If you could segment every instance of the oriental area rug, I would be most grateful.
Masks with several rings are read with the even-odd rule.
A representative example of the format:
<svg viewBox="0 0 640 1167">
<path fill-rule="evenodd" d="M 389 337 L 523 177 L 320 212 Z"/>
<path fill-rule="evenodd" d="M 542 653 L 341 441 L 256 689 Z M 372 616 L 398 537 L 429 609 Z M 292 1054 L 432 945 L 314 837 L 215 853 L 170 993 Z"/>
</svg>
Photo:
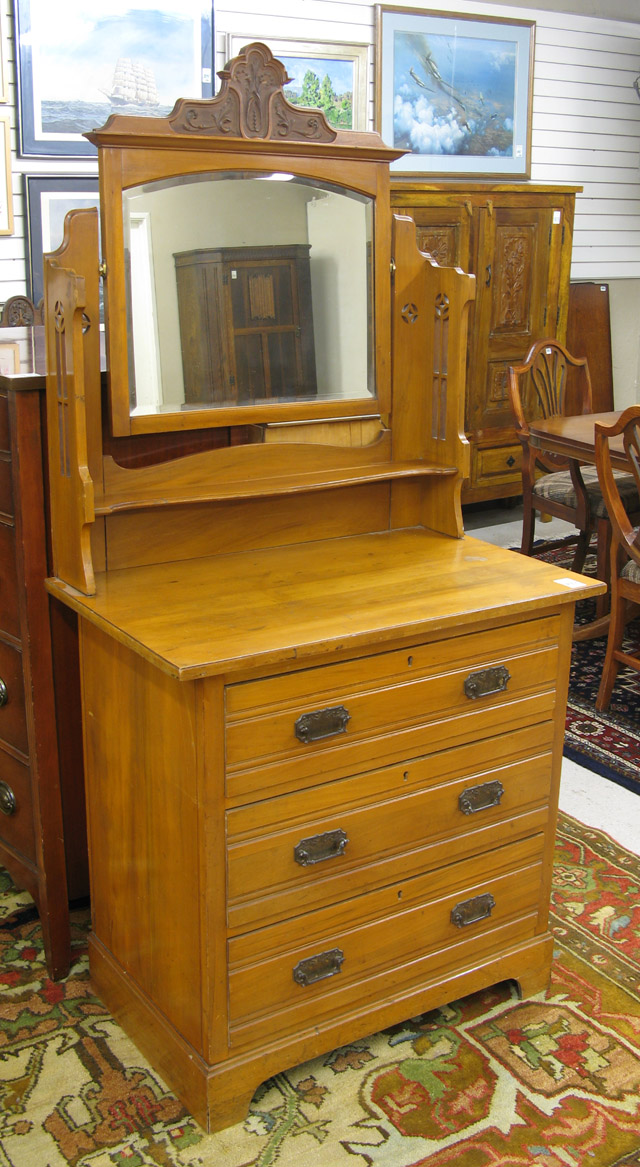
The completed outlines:
<svg viewBox="0 0 640 1167">
<path fill-rule="evenodd" d="M 582 766 L 640 794 L 640 674 L 628 668 L 620 668 L 607 712 L 596 712 L 595 704 L 605 656 L 607 640 L 606 636 L 573 644 L 565 734 L 564 755 Z M 542 546 L 535 549 L 536 557 L 570 568 L 573 556 L 573 547 L 547 550 Z M 626 625 L 624 648 L 633 653 L 640 653 L 640 618 Z M 595 600 L 578 601 L 576 617 L 578 623 L 590 622 L 595 616 Z M 595 555 L 588 555 L 584 570 L 584 574 L 595 575 Z"/>
<path fill-rule="evenodd" d="M 520 1002 L 513 984 L 506 982 L 339 1049 L 264 1082 L 255 1095 L 248 1120 L 215 1135 L 205 1135 L 150 1068 L 92 992 L 84 950 L 88 911 L 74 912 L 75 959 L 68 979 L 52 984 L 43 963 L 39 927 L 24 893 L 17 893 L 5 873 L 0 873 L 0 908 L 3 914 L 0 1010 L 0 1165 L 6 1167 L 356 1167 L 640 1167 L 640 860 L 601 832 L 561 815 L 555 859 L 552 910 L 555 952 L 550 992 Z"/>
</svg>

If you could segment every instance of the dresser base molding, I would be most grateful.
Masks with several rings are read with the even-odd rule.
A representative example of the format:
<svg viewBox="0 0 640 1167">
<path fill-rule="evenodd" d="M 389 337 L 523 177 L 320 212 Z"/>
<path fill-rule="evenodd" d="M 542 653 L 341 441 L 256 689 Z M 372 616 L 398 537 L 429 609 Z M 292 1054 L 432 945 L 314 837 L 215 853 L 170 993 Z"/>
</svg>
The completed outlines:
<svg viewBox="0 0 640 1167">
<path fill-rule="evenodd" d="M 554 940 L 548 933 L 497 953 L 487 955 L 470 966 L 458 967 L 399 993 L 389 992 L 384 1003 L 373 1007 L 364 1005 L 361 1010 L 289 1036 L 211 1065 L 184 1039 L 127 974 L 94 934 L 89 937 L 90 970 L 93 987 L 119 1024 L 198 1123 L 210 1134 L 245 1120 L 252 1099 L 260 1084 L 276 1073 L 286 1070 L 352 1041 L 505 980 L 517 981 L 521 997 L 527 998 L 548 989 Z"/>
</svg>

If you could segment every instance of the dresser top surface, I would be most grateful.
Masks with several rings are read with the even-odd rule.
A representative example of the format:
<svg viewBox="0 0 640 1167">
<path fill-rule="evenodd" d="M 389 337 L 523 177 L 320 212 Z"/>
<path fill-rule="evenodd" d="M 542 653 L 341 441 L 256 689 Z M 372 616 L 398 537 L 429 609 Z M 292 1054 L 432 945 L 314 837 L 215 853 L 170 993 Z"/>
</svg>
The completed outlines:
<svg viewBox="0 0 640 1167">
<path fill-rule="evenodd" d="M 461 628 L 479 621 L 530 615 L 605 590 L 602 584 L 468 537 L 459 540 L 419 529 L 413 529 L 113 571 L 98 577 L 96 596 L 83 596 L 59 580 L 49 580 L 49 589 L 81 615 L 170 674 L 186 679 L 321 658 L 331 652 L 383 647 L 391 641 Z"/>
</svg>

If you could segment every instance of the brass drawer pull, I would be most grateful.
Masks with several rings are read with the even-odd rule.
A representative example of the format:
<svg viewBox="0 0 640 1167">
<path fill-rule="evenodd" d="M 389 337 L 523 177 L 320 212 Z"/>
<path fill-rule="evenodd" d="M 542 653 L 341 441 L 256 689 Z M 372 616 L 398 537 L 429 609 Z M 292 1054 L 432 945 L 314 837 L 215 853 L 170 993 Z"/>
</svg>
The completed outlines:
<svg viewBox="0 0 640 1167">
<path fill-rule="evenodd" d="M 0 707 L 4 706 L 8 703 L 9 697 L 8 690 L 6 684 L 2 678 L 0 678 Z"/>
<path fill-rule="evenodd" d="M 502 665 L 485 669 L 471 674 L 464 682 L 464 691 L 466 696 L 471 699 L 475 699 L 500 692 L 506 689 L 510 676 L 508 669 Z"/>
<path fill-rule="evenodd" d="M 302 866 L 308 866 L 334 858 L 344 853 L 345 848 L 350 839 L 342 829 L 336 829 L 303 839 L 294 848 L 294 856 L 295 862 Z"/>
<path fill-rule="evenodd" d="M 294 726 L 296 737 L 305 744 L 345 732 L 350 719 L 350 715 L 344 706 L 335 706 L 301 715 L 296 721 Z"/>
<path fill-rule="evenodd" d="M 505 789 L 500 782 L 496 780 L 464 790 L 459 796 L 459 809 L 463 814 L 468 815 L 499 805 Z"/>
<path fill-rule="evenodd" d="M 298 984 L 306 986 L 325 978 L 335 975 L 341 971 L 341 967 L 344 960 L 344 954 L 338 947 L 300 961 L 293 969 L 293 978 Z"/>
<path fill-rule="evenodd" d="M 485 893 L 458 904 L 451 910 L 451 923 L 460 928 L 477 922 L 490 916 L 495 904 L 495 898 L 489 893 Z"/>
<path fill-rule="evenodd" d="M 17 802 L 12 788 L 5 781 L 0 781 L 0 811 L 8 817 L 14 814 L 17 808 Z"/>
</svg>

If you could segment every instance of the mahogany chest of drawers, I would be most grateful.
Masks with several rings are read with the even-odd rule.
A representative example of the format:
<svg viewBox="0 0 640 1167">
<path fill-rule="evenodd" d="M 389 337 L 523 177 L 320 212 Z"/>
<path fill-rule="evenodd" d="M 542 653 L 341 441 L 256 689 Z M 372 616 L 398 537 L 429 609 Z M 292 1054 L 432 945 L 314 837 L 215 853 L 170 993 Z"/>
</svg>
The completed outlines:
<svg viewBox="0 0 640 1167">
<path fill-rule="evenodd" d="M 76 626 L 73 614 L 48 597 L 44 584 L 48 569 L 48 528 L 45 486 L 44 377 L 36 375 L 0 376 L 0 860 L 19 886 L 29 891 L 39 909 L 48 968 L 53 978 L 67 974 L 70 957 L 68 900 L 86 896 L 88 888 Z M 55 721 L 60 714 L 60 735 Z"/>
</svg>

